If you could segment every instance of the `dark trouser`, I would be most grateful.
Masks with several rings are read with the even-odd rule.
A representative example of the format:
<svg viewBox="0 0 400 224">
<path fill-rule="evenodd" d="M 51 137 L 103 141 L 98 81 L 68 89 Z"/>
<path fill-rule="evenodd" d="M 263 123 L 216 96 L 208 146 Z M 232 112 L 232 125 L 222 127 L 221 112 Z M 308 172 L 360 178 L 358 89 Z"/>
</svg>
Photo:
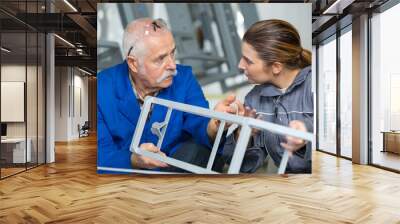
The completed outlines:
<svg viewBox="0 0 400 224">
<path fill-rule="evenodd" d="M 257 171 L 261 166 L 263 166 L 265 160 L 268 154 L 264 148 L 260 148 L 255 147 L 251 148 L 248 148 L 245 153 L 241 166 L 240 171 L 242 173 L 253 173 Z M 233 148 L 231 147 L 229 148 L 224 148 L 223 154 L 222 158 L 230 165 L 231 161 L 233 154 Z"/>
<path fill-rule="evenodd" d="M 202 145 L 198 144 L 191 139 L 191 140 L 185 142 L 181 144 L 181 145 L 177 150 L 171 157 L 181 161 L 206 168 L 210 156 L 211 150 L 206 147 Z M 217 172 L 221 172 L 224 166 L 224 162 L 221 157 L 221 156 L 217 154 L 214 161 L 212 170 Z M 171 166 L 166 168 L 162 168 L 161 171 L 176 172 L 189 172 L 176 167 Z"/>
</svg>

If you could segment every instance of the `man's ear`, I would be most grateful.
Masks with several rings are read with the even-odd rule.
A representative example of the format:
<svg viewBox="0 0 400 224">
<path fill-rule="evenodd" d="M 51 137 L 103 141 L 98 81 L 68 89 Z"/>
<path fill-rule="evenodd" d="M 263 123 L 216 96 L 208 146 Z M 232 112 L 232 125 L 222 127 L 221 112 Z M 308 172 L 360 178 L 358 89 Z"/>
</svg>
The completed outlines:
<svg viewBox="0 0 400 224">
<path fill-rule="evenodd" d="M 283 69 L 283 64 L 279 62 L 273 62 L 271 68 L 272 66 L 272 72 L 275 76 L 276 75 L 280 74 Z"/>
<path fill-rule="evenodd" d="M 128 66 L 133 73 L 138 73 L 139 68 L 138 61 L 137 57 L 133 56 L 128 56 L 126 59 Z"/>
</svg>

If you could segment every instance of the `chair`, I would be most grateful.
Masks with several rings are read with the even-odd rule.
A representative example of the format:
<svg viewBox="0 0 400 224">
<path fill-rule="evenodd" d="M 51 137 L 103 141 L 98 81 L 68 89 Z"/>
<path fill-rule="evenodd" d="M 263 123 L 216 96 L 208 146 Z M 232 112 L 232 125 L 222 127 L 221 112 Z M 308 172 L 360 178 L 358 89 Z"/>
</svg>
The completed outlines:
<svg viewBox="0 0 400 224">
<path fill-rule="evenodd" d="M 83 137 L 87 137 L 89 134 L 90 124 L 89 126 L 89 121 L 85 121 L 84 125 L 80 126 L 78 123 L 78 128 L 79 138 Z"/>
<path fill-rule="evenodd" d="M 219 174 L 212 170 L 217 151 L 220 144 L 220 141 L 224 134 L 224 129 L 227 122 L 240 125 L 241 129 L 232 157 L 231 162 L 227 171 L 228 174 L 239 174 L 244 155 L 247 149 L 247 144 L 251 136 L 251 132 L 252 128 L 269 131 L 283 135 L 287 135 L 303 139 L 312 142 L 314 134 L 293 129 L 265 121 L 252 118 L 244 118 L 240 116 L 215 111 L 200 107 L 148 96 L 147 96 L 144 102 L 138 122 L 132 140 L 130 147 L 130 151 L 168 164 L 186 171 L 198 174 Z M 139 147 L 140 142 L 151 107 L 155 104 L 168 107 L 164 121 L 165 125 L 160 125 L 159 122 L 151 124 L 155 131 L 153 133 L 159 134 L 159 138 L 156 147 L 161 148 L 170 118 L 173 110 L 181 111 L 204 117 L 214 118 L 221 121 L 211 151 L 206 168 L 201 166 L 182 161 L 178 159 L 168 156 L 164 157 L 159 154 L 145 150 Z M 171 174 L 171 172 L 166 172 L 150 170 L 127 169 L 123 169 L 111 167 L 102 167 L 98 166 L 96 170 L 112 171 L 128 173 L 167 174 Z M 282 156 L 280 164 L 277 170 L 277 174 L 284 174 L 286 169 L 287 164 L 289 157 L 289 152 L 285 150 Z M 163 130 L 155 130 L 161 128 Z"/>
</svg>

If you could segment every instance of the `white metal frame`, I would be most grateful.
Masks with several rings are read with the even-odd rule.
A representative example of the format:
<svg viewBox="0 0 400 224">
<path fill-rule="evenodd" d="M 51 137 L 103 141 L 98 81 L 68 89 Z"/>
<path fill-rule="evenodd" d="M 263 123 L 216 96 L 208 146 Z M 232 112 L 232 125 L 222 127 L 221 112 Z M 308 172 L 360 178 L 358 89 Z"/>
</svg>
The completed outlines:
<svg viewBox="0 0 400 224">
<path fill-rule="evenodd" d="M 149 157 L 196 174 L 219 174 L 211 170 L 226 123 L 237 124 L 241 126 L 240 133 L 233 154 L 230 165 L 228 170 L 228 174 L 238 174 L 241 166 L 251 133 L 252 128 L 269 131 L 287 136 L 291 136 L 303 139 L 312 142 L 314 134 L 293 129 L 273 123 L 246 117 L 224 113 L 200 107 L 171 101 L 153 97 L 146 97 L 135 131 L 130 147 L 130 151 L 144 156 Z M 212 149 L 208 163 L 206 168 L 195 165 L 169 157 L 165 157 L 158 154 L 140 148 L 139 145 L 143 132 L 152 104 L 162 105 L 168 108 L 164 122 L 156 122 L 152 124 L 152 132 L 159 137 L 157 147 L 161 147 L 172 111 L 176 110 L 214 119 L 221 121 L 219 127 Z M 287 165 L 289 154 L 285 150 L 278 170 L 278 174 L 284 174 Z M 124 172 L 135 172 L 135 170 L 110 168 L 104 167 L 98 167 L 99 170 L 117 171 Z M 150 171 L 162 174 L 166 172 Z"/>
</svg>

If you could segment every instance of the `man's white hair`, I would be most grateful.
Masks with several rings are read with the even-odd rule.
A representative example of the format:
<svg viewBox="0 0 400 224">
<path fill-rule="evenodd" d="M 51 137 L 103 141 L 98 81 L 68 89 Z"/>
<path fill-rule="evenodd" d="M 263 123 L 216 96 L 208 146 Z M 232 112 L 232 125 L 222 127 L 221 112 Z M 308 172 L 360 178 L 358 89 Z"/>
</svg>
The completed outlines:
<svg viewBox="0 0 400 224">
<path fill-rule="evenodd" d="M 135 20 L 128 24 L 124 31 L 123 38 L 123 52 L 125 59 L 128 55 L 128 53 L 137 57 L 141 57 L 145 55 L 146 47 L 145 49 L 144 42 L 144 38 L 143 38 L 145 34 L 144 32 L 146 24 L 152 23 L 152 22 L 156 21 L 161 27 L 166 29 L 169 31 L 167 26 L 165 22 L 161 19 L 154 20 L 150 18 L 141 18 Z"/>
</svg>

